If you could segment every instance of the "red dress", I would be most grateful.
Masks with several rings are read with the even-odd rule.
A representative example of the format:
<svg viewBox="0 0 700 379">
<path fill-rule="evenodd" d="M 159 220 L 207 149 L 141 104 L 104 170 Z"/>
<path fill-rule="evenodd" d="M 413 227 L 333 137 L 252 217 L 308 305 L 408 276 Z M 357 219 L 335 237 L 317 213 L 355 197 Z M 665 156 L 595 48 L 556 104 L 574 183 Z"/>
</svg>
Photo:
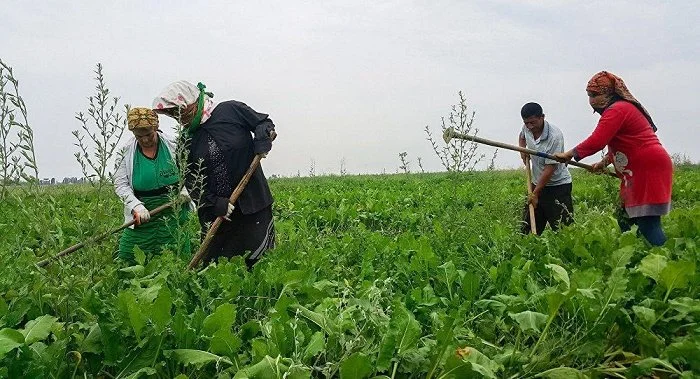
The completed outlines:
<svg viewBox="0 0 700 379">
<path fill-rule="evenodd" d="M 608 145 L 608 160 L 613 162 L 617 174 L 621 179 L 620 196 L 629 217 L 656 216 L 667 214 L 670 210 L 673 166 L 670 157 L 659 141 L 649 122 L 633 103 L 621 100 L 608 107 L 603 113 L 594 132 L 574 149 L 574 158 L 579 160 L 591 155 Z"/>
</svg>

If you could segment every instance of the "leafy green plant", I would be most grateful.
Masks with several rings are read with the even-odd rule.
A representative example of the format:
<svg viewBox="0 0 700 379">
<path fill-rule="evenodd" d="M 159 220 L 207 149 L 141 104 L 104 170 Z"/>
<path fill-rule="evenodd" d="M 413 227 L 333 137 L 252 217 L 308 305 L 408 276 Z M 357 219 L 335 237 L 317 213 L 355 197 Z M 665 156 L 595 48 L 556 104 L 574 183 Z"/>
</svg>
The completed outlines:
<svg viewBox="0 0 700 379">
<path fill-rule="evenodd" d="M 477 153 L 478 144 L 476 142 L 459 139 L 452 139 L 451 142 L 442 147 L 442 143 L 439 144 L 433 137 L 430 127 L 426 126 L 424 130 L 436 156 L 440 159 L 442 165 L 448 172 L 459 172 L 472 171 L 475 167 L 486 155 Z M 441 131 L 440 136 L 447 129 L 452 128 L 456 133 L 468 134 L 476 136 L 479 130 L 474 124 L 475 111 L 469 111 L 466 98 L 462 91 L 458 91 L 459 103 L 451 106 L 451 111 L 446 121 L 445 117 L 441 117 Z"/>
<path fill-rule="evenodd" d="M 12 68 L 0 59 L 0 199 L 6 198 L 8 185 L 17 184 L 22 180 L 30 185 L 36 186 L 38 182 L 38 170 L 34 146 L 33 131 L 29 124 L 26 105 L 19 92 L 19 82 L 15 77 Z"/>
<path fill-rule="evenodd" d="M 577 222 L 555 233 L 524 237 L 517 233 L 522 179 L 519 172 L 474 172 L 467 175 L 439 174 L 294 178 L 270 181 L 276 198 L 274 211 L 279 242 L 250 272 L 241 258 L 220 261 L 197 272 L 185 270 L 186 258 L 166 252 L 152 257 L 137 252 L 134 266 L 115 265 L 108 252 L 115 240 L 92 246 L 42 270 L 34 266 L 36 250 L 60 250 L 92 230 L 89 221 L 74 219 L 55 210 L 78 208 L 94 201 L 96 189 L 88 185 L 53 189 L 54 203 L 37 209 L 38 217 L 61 214 L 45 226 L 53 237 L 35 238 L 36 221 L 15 211 L 23 206 L 21 199 L 10 196 L 0 217 L 0 224 L 10 225 L 0 245 L 0 377 L 241 378 L 515 378 L 692 377 L 700 372 L 699 302 L 697 266 L 700 237 L 700 195 L 692 186 L 699 178 L 697 169 L 685 168 L 675 173 L 674 200 L 677 205 L 663 223 L 670 241 L 663 247 L 650 248 L 632 232 L 620 233 L 610 212 L 615 209 L 603 178 L 574 171 Z M 115 196 L 104 203 L 115 224 L 121 223 L 121 205 Z M 189 224 L 183 230 L 196 233 L 199 226 Z"/>
<path fill-rule="evenodd" d="M 124 106 L 124 115 L 118 109 L 119 97 L 110 97 L 110 91 L 105 82 L 102 65 L 98 63 L 94 72 L 96 81 L 95 94 L 88 97 L 89 104 L 86 113 L 78 112 L 75 117 L 80 123 L 80 129 L 71 132 L 76 140 L 75 146 L 79 149 L 74 155 L 82 170 L 84 176 L 97 191 L 97 205 L 101 203 L 104 189 L 113 181 L 114 172 L 118 163 L 118 144 L 126 127 L 127 120 L 126 115 L 130 106 Z"/>
<path fill-rule="evenodd" d="M 400 170 L 400 172 L 406 173 L 410 173 L 410 163 L 407 159 L 407 154 L 406 152 L 402 152 L 398 154 L 401 164 L 398 169 Z"/>
</svg>

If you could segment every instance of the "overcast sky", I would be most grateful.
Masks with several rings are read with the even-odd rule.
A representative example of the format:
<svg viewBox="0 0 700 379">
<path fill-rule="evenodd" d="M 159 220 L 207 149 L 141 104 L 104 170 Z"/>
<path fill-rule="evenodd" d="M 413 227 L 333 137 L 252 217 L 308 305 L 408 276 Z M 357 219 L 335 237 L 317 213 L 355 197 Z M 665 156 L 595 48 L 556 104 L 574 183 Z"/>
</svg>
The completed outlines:
<svg viewBox="0 0 700 379">
<path fill-rule="evenodd" d="M 41 177 L 80 176 L 71 132 L 80 126 L 74 114 L 87 108 L 87 97 L 94 92 L 93 69 L 101 61 L 108 85 L 124 104 L 147 107 L 164 86 L 176 80 L 203 81 L 219 101 L 233 99 L 245 102 L 259 112 L 269 113 L 280 135 L 264 164 L 267 175 L 307 175 L 313 159 L 318 173 L 338 173 L 343 159 L 349 173 L 397 172 L 399 153 L 406 151 L 414 169 L 420 156 L 427 171 L 442 170 L 422 130 L 429 124 L 438 136 L 440 120 L 458 100 L 457 91 L 465 92 L 482 137 L 515 143 L 521 125 L 520 106 L 532 100 L 543 105 L 548 120 L 563 130 L 568 149 L 590 134 L 598 120 L 587 103 L 585 84 L 594 73 L 606 69 L 622 77 L 633 94 L 646 106 L 657 124 L 659 138 L 670 153 L 680 153 L 700 161 L 699 135 L 700 43 L 700 13 L 696 1 L 379 1 L 167 1 L 1 1 L 0 57 L 15 69 L 33 126 Z M 501 151 L 495 164 L 502 168 L 519 166 L 518 153 Z M 172 130 L 173 122 L 160 118 L 164 130 Z M 482 151 L 490 156 L 494 150 L 485 147 Z"/>
</svg>

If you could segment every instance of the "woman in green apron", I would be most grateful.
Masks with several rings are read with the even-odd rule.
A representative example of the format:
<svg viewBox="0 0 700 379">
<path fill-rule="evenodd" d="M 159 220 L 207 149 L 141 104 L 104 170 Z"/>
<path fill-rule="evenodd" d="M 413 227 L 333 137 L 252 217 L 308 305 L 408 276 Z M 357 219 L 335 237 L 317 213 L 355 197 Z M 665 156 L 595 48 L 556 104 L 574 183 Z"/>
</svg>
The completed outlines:
<svg viewBox="0 0 700 379">
<path fill-rule="evenodd" d="M 124 203 L 125 221 L 136 219 L 136 225 L 125 229 L 119 241 L 118 258 L 130 264 L 135 263 L 134 254 L 136 246 L 149 256 L 160 253 L 164 248 L 186 256 L 190 256 L 189 239 L 185 228 L 189 210 L 187 204 L 175 207 L 178 211 L 177 218 L 172 208 L 167 209 L 152 217 L 148 211 L 171 201 L 179 182 L 179 172 L 176 163 L 176 148 L 174 143 L 163 135 L 158 129 L 158 116 L 149 108 L 132 108 L 128 114 L 128 129 L 134 134 L 134 138 L 129 141 L 123 149 L 123 157 L 115 175 L 115 191 Z"/>
</svg>

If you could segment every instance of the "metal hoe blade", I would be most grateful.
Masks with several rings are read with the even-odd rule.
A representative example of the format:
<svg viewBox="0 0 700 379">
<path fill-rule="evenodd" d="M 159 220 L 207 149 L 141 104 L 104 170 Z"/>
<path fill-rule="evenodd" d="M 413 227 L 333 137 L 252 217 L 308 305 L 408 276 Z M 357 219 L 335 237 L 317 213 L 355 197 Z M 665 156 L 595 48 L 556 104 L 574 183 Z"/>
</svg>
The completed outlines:
<svg viewBox="0 0 700 379">
<path fill-rule="evenodd" d="M 443 132 L 443 141 L 444 139 L 445 143 L 449 143 L 451 140 L 454 133 L 454 129 L 451 127 L 450 127 Z"/>
</svg>

